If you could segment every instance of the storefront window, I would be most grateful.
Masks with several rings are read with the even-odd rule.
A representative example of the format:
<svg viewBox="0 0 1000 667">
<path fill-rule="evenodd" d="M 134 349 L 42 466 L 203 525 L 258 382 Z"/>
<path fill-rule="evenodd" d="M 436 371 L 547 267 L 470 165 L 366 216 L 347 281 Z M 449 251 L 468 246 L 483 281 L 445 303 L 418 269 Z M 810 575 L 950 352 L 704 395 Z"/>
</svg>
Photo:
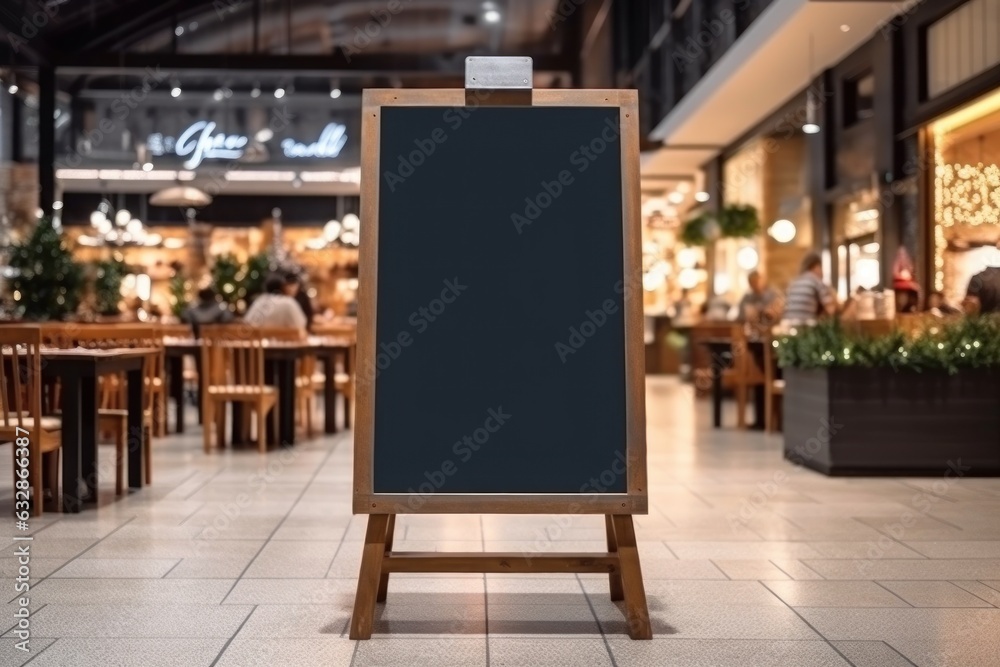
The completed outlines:
<svg viewBox="0 0 1000 667">
<path fill-rule="evenodd" d="M 876 198 L 872 192 L 865 192 L 848 198 L 838 203 L 834 208 L 834 222 L 837 269 L 837 289 L 839 298 L 844 301 L 859 290 L 871 290 L 878 286 L 881 280 L 879 256 L 880 246 L 879 240 L 880 216 Z"/>
<path fill-rule="evenodd" d="M 996 262 L 996 245 L 1000 239 L 1000 91 L 935 122 L 932 126 L 935 155 L 934 217 L 935 221 L 934 285 L 936 289 L 944 292 L 946 302 L 956 306 L 964 297 L 971 277 Z"/>
</svg>

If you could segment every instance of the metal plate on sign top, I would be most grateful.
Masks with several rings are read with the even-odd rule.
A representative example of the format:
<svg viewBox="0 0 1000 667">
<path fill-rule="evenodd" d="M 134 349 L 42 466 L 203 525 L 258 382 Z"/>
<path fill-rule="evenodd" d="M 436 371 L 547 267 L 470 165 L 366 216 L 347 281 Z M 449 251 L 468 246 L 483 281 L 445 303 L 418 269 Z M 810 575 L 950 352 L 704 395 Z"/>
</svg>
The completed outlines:
<svg viewBox="0 0 1000 667">
<path fill-rule="evenodd" d="M 465 61 L 465 89 L 515 89 L 528 90 L 532 89 L 532 80 L 533 62 L 531 57 L 511 56 L 498 56 L 494 57 L 476 56 L 468 56 Z"/>
</svg>

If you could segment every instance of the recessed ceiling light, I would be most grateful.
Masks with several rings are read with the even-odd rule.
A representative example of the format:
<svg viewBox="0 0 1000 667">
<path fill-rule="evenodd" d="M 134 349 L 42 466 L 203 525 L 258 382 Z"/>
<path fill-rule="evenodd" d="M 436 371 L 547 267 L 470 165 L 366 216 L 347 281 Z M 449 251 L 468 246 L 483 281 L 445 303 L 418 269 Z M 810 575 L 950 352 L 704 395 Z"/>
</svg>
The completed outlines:
<svg viewBox="0 0 1000 667">
<path fill-rule="evenodd" d="M 274 93 L 274 97 L 278 99 L 280 99 L 284 97 L 285 93 L 285 89 L 281 87 L 279 87 L 275 89 Z"/>
<path fill-rule="evenodd" d="M 846 33 L 850 31 L 851 30 L 851 26 L 847 24 L 842 24 L 840 27 L 841 31 Z"/>
<path fill-rule="evenodd" d="M 501 20 L 501 16 L 500 12 L 495 9 L 490 9 L 485 11 L 483 15 L 484 20 L 488 23 L 497 23 Z"/>
</svg>

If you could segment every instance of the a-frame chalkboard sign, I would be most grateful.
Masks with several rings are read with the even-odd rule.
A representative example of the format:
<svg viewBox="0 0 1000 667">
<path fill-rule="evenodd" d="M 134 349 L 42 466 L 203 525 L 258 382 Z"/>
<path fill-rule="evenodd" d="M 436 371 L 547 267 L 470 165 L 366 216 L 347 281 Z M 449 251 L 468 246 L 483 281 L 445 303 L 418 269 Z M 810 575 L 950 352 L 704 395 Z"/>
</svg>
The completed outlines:
<svg viewBox="0 0 1000 667">
<path fill-rule="evenodd" d="M 369 516 L 350 637 L 370 638 L 376 601 L 385 601 L 389 576 L 393 572 L 609 573 L 611 599 L 623 600 L 631 638 L 652 637 L 631 514 L 647 513 L 637 96 L 632 90 L 532 90 L 529 58 L 469 58 L 464 90 L 365 90 L 363 95 L 359 320 L 353 510 Z M 605 514 L 608 550 L 600 553 L 402 553 L 391 550 L 395 515 L 410 513 Z"/>
</svg>

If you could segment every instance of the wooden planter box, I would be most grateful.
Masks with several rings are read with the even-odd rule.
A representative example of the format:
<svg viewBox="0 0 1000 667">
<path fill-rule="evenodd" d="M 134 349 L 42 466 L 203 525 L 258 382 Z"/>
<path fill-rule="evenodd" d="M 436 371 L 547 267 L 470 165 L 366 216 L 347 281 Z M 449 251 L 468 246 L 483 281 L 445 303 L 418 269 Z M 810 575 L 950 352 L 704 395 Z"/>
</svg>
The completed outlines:
<svg viewBox="0 0 1000 667">
<path fill-rule="evenodd" d="M 963 371 L 957 374 L 852 368 L 812 369 L 785 369 L 784 419 L 785 459 L 829 475 L 913 475 L 944 476 L 947 471 L 964 476 L 1000 476 L 1000 369 Z"/>
</svg>

